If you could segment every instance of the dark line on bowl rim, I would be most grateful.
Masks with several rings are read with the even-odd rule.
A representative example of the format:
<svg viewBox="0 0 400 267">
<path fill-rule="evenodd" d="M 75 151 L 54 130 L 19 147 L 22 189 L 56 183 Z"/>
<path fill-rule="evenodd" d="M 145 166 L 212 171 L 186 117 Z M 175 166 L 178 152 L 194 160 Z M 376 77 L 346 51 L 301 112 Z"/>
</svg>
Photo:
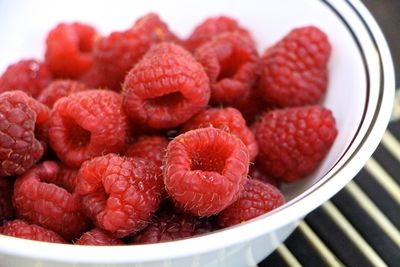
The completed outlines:
<svg viewBox="0 0 400 267">
<path fill-rule="evenodd" d="M 345 1 L 358 17 L 366 29 L 376 51 L 377 51 L 379 62 L 379 71 L 380 79 L 378 99 L 373 117 L 369 126 L 363 138 L 352 154 L 337 171 L 329 175 L 329 177 L 311 191 L 304 195 L 300 195 L 299 198 L 294 198 L 292 204 L 293 204 L 301 200 L 311 194 L 324 185 L 337 175 L 342 169 L 346 167 L 359 151 L 368 139 L 376 123 L 379 114 L 381 110 L 384 88 L 384 70 L 383 68 L 381 51 L 375 38 L 368 24 L 354 5 L 348 0 Z M 359 134 L 359 132 L 365 120 L 366 113 L 368 109 L 368 104 L 370 93 L 370 77 L 367 66 L 365 53 L 360 44 L 360 42 L 354 32 L 350 27 L 348 22 L 346 20 L 332 4 L 328 2 L 330 0 L 320 0 L 324 3 L 331 9 L 346 26 L 355 41 L 362 56 L 367 79 L 367 94 L 366 101 L 362 118 L 358 128 L 354 137 L 348 146 L 340 157 L 332 167 L 327 172 L 323 177 L 311 186 L 311 187 L 318 183 L 322 179 L 326 178 L 325 176 L 338 164 L 352 145 Z"/>
</svg>

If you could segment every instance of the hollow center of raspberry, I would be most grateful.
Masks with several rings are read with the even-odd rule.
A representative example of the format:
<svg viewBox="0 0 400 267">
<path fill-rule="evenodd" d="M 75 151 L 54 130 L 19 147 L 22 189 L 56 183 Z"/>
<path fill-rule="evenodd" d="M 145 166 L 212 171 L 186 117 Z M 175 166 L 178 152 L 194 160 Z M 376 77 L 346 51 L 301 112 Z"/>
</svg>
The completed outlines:
<svg viewBox="0 0 400 267">
<path fill-rule="evenodd" d="M 223 147 L 218 147 L 220 148 L 206 146 L 203 149 L 192 152 L 191 157 L 192 162 L 191 166 L 191 170 L 198 170 L 203 171 L 216 172 L 222 175 L 225 165 L 225 163 L 228 158 L 231 152 Z"/>
<path fill-rule="evenodd" d="M 172 92 L 174 93 L 169 93 L 158 97 L 147 99 L 147 101 L 150 105 L 155 106 L 175 106 L 184 100 L 186 98 L 179 92 Z"/>
<path fill-rule="evenodd" d="M 83 128 L 70 118 L 63 122 L 66 124 L 67 134 L 66 132 L 67 138 L 66 136 L 67 139 L 72 145 L 73 146 L 78 148 L 86 146 L 90 141 L 91 135 L 91 133 Z"/>
<path fill-rule="evenodd" d="M 220 62 L 220 68 L 221 66 L 220 72 L 217 78 L 217 80 L 219 80 L 233 78 L 234 76 L 238 71 L 241 66 L 248 61 L 248 57 L 244 55 L 241 55 L 237 53 L 235 53 L 228 57 L 226 58 Z"/>
</svg>

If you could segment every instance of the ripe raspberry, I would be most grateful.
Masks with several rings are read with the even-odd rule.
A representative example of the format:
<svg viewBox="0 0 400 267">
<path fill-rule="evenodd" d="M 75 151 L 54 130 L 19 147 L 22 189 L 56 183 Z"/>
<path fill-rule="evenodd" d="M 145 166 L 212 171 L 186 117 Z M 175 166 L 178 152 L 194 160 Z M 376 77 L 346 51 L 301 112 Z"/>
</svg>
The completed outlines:
<svg viewBox="0 0 400 267">
<path fill-rule="evenodd" d="M 42 157 L 44 150 L 43 145 L 35 138 L 35 130 L 45 124 L 47 120 L 49 111 L 48 108 L 20 91 L 14 91 L 10 92 L 6 92 L 0 95 L 0 176 L 8 176 L 22 174 L 27 170 L 38 160 Z"/>
<path fill-rule="evenodd" d="M 247 179 L 249 160 L 249 154 L 247 148 L 240 139 L 222 130 L 213 128 L 203 128 L 190 131 L 180 135 L 170 142 L 167 148 L 167 152 L 164 163 L 164 181 L 167 192 L 174 201 L 177 207 L 198 216 L 209 216 L 218 213 L 236 200 Z"/>
<path fill-rule="evenodd" d="M 133 244 L 144 244 L 164 242 L 172 241 L 195 236 L 205 234 L 210 232 L 214 230 L 214 226 L 206 219 L 192 216 L 185 214 L 176 214 L 174 213 L 170 214 L 166 213 L 154 219 L 147 228 L 146 228 L 133 239 Z"/>
<path fill-rule="evenodd" d="M 276 110 L 265 113 L 259 122 L 254 125 L 254 133 L 259 146 L 258 166 L 270 176 L 280 178 L 285 181 L 292 182 L 302 178 L 313 172 L 329 150 L 335 139 L 337 134 L 334 118 L 331 111 L 321 106 L 308 106 L 304 107 L 290 108 L 280 110 Z"/>
<path fill-rule="evenodd" d="M 256 49 L 254 45 L 237 33 L 225 33 L 216 37 L 203 45 L 196 50 L 195 57 L 204 67 L 210 79 L 211 87 L 211 102 L 219 104 L 226 104 L 231 105 L 239 101 L 248 94 L 255 83 L 258 74 L 259 62 Z"/>
<path fill-rule="evenodd" d="M 45 62 L 53 74 L 58 77 L 67 78 L 76 78 L 89 69 L 92 64 L 93 59 L 92 52 L 96 37 L 97 34 L 95 29 L 91 26 L 79 23 L 74 23 L 68 24 L 64 23 L 60 23 L 53 29 L 49 33 L 46 40 Z"/>
<path fill-rule="evenodd" d="M 59 98 L 63 97 L 68 96 L 71 94 L 83 91 L 88 89 L 85 84 L 77 81 L 69 80 L 55 80 L 46 87 L 37 98 L 40 102 L 52 108 L 54 104 Z"/>
<path fill-rule="evenodd" d="M 121 245 L 125 244 L 119 239 L 114 237 L 108 233 L 100 229 L 96 228 L 84 233 L 75 243 L 75 245 L 83 245 L 102 246 L 106 246 Z"/>
<path fill-rule="evenodd" d="M 280 191 L 274 186 L 255 179 L 252 179 L 247 181 L 241 194 L 238 200 L 221 212 L 218 216 L 218 225 L 223 228 L 242 223 L 266 213 L 284 204 L 284 197 Z"/>
<path fill-rule="evenodd" d="M 121 157 L 115 154 L 108 154 L 82 163 L 79 173 L 79 181 L 77 186 L 75 192 L 81 196 L 81 201 L 83 208 L 88 216 L 93 220 L 96 226 L 110 232 L 117 237 L 124 237 L 135 232 L 142 230 L 147 224 L 153 213 L 158 209 L 161 199 L 161 195 L 163 184 L 162 180 L 157 175 L 155 171 L 155 167 L 150 163 L 137 158 Z"/>
<path fill-rule="evenodd" d="M 161 170 L 166 149 L 168 144 L 168 140 L 164 137 L 160 136 L 142 136 L 134 143 L 129 147 L 125 153 L 125 156 L 130 157 L 138 157 L 146 161 L 152 162 L 159 170 L 162 176 Z"/>
<path fill-rule="evenodd" d="M 185 47 L 190 51 L 195 51 L 199 47 L 213 38 L 218 35 L 227 32 L 236 32 L 245 38 L 252 42 L 253 42 L 253 39 L 248 31 L 239 25 L 239 24 L 235 19 L 225 16 L 219 16 L 217 17 L 212 17 L 207 19 L 197 26 L 192 33 L 185 43 Z"/>
<path fill-rule="evenodd" d="M 7 91 L 20 90 L 33 97 L 37 97 L 43 89 L 50 83 L 52 79 L 52 75 L 45 65 L 38 61 L 33 59 L 29 59 L 25 60 L 22 60 L 13 64 L 8 66 L 6 70 L 0 78 L 0 94 Z"/>
<path fill-rule="evenodd" d="M 201 65 L 191 56 L 191 54 L 181 47 L 171 43 L 162 43 L 152 47 L 143 58 L 127 75 L 123 86 L 124 102 L 124 106 L 127 113 L 133 120 L 157 129 L 174 127 L 183 123 L 206 106 L 210 95 L 209 80 Z"/>
<path fill-rule="evenodd" d="M 49 138 L 51 146 L 62 161 L 69 166 L 74 167 L 79 167 L 84 161 L 93 157 L 113 152 L 119 152 L 124 149 L 128 126 L 127 118 L 122 108 L 122 97 L 115 92 L 103 90 L 87 90 L 58 100 L 51 113 L 49 121 Z"/>
<path fill-rule="evenodd" d="M 133 27 L 123 32 L 113 32 L 108 36 L 99 40 L 96 44 L 94 50 L 94 59 L 96 67 L 99 68 L 101 73 L 108 78 L 103 81 L 108 83 L 99 85 L 101 87 L 108 87 L 112 89 L 119 90 L 122 83 L 127 72 L 136 64 L 152 45 L 164 41 L 173 41 L 177 39 L 170 31 L 165 23 L 154 13 L 150 13 L 137 20 Z"/>
<path fill-rule="evenodd" d="M 65 243 L 64 239 L 56 233 L 52 231 L 39 226 L 34 224 L 29 224 L 22 220 L 14 220 L 6 223 L 0 228 L 0 233 L 5 235 L 10 236 L 27 239 L 55 243 Z"/>
<path fill-rule="evenodd" d="M 316 27 L 311 26 L 295 29 L 274 46 L 266 50 L 262 57 L 262 72 L 259 84 L 258 89 L 266 102 L 278 105 L 282 107 L 289 106 L 298 106 L 314 104 L 318 102 L 325 93 L 327 86 L 328 75 L 327 70 L 327 64 L 331 51 L 331 47 L 326 35 Z"/>
<path fill-rule="evenodd" d="M 279 188 L 280 184 L 280 181 L 276 178 L 274 178 L 268 175 L 257 167 L 256 165 L 251 165 L 249 171 L 249 178 L 259 180 L 265 183 L 267 183 L 273 185 L 278 188 Z"/>
<path fill-rule="evenodd" d="M 186 132 L 190 130 L 201 128 L 210 127 L 219 128 L 239 137 L 242 141 L 247 147 L 249 152 L 249 156 L 250 162 L 256 158 L 258 151 L 258 146 L 256 142 L 253 134 L 250 130 L 246 125 L 246 122 L 239 111 L 234 108 L 229 107 L 227 108 L 212 108 L 203 111 L 192 117 L 189 121 L 185 123 L 182 129 L 182 132 Z"/>
<path fill-rule="evenodd" d="M 80 235 L 88 227 L 88 221 L 81 211 L 80 207 L 79 196 L 76 195 L 57 185 L 56 181 L 60 171 L 60 168 L 56 162 L 47 161 L 32 168 L 23 175 L 17 178 L 14 187 L 13 203 L 16 209 L 17 215 L 21 218 L 51 230 L 63 236 L 66 240 L 70 240 Z"/>
<path fill-rule="evenodd" d="M 12 203 L 13 185 L 12 181 L 3 177 L 0 177 L 0 225 L 1 225 L 6 221 L 14 218 L 14 211 Z"/>
</svg>

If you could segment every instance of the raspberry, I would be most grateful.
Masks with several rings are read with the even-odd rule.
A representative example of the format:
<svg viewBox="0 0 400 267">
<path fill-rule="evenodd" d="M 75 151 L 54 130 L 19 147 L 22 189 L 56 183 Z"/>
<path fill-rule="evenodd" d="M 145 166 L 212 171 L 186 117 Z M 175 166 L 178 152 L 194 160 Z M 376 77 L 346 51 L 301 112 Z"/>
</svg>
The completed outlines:
<svg viewBox="0 0 400 267">
<path fill-rule="evenodd" d="M 215 228 L 207 219 L 201 218 L 196 217 L 185 214 L 174 214 L 176 213 L 168 214 L 167 213 L 161 215 L 151 222 L 149 226 L 136 236 L 134 237 L 133 242 L 135 244 L 144 244 L 164 242 L 172 241 L 195 236 L 211 232 Z"/>
<path fill-rule="evenodd" d="M 44 150 L 43 146 L 35 137 L 35 128 L 40 127 L 47 121 L 49 111 L 48 108 L 20 91 L 14 91 L 10 92 L 6 92 L 0 95 L 0 176 L 8 176 L 22 174 L 27 170 L 38 160 L 42 157 Z"/>
<path fill-rule="evenodd" d="M 335 139 L 337 134 L 334 117 L 331 111 L 321 106 L 305 106 L 271 111 L 264 114 L 259 122 L 254 125 L 254 133 L 259 146 L 258 166 L 270 176 L 279 178 L 288 182 L 292 182 L 300 179 L 313 172 L 322 160 L 329 150 Z"/>
<path fill-rule="evenodd" d="M 109 77 L 109 78 L 102 80 L 108 84 L 100 84 L 101 87 L 108 87 L 114 89 L 119 90 L 121 84 L 124 80 L 126 73 L 136 64 L 152 45 L 164 41 L 173 41 L 177 39 L 170 31 L 165 23 L 154 13 L 150 13 L 137 20 L 133 27 L 123 32 L 113 32 L 108 36 L 99 40 L 96 44 L 94 50 L 94 59 L 96 67 L 99 68 L 102 75 Z"/>
<path fill-rule="evenodd" d="M 178 136 L 169 143 L 164 163 L 164 181 L 167 192 L 174 201 L 177 207 L 198 216 L 208 216 L 216 214 L 234 202 L 239 195 L 247 178 L 249 161 L 249 155 L 248 150 L 240 139 L 222 130 L 209 127 L 190 131 Z"/>
<path fill-rule="evenodd" d="M 152 215 L 158 208 L 160 203 L 163 184 L 161 179 L 157 176 L 154 166 L 150 163 L 137 158 L 121 157 L 115 154 L 109 154 L 104 156 L 98 157 L 83 163 L 79 172 L 79 181 L 77 186 L 75 192 L 81 196 L 81 201 L 83 208 L 88 216 L 93 220 L 97 227 L 108 231 L 117 237 L 123 237 L 141 230 L 146 226 Z"/>
<path fill-rule="evenodd" d="M 255 83 L 258 73 L 259 61 L 256 50 L 254 45 L 237 33 L 225 33 L 216 37 L 203 45 L 196 50 L 195 57 L 204 67 L 210 79 L 211 87 L 211 101 L 214 103 L 230 105 L 240 100 L 245 96 L 250 93 L 250 90 Z"/>
<path fill-rule="evenodd" d="M 274 187 L 279 187 L 280 183 L 280 181 L 279 180 L 268 175 L 260 169 L 255 165 L 251 165 L 249 171 L 249 178 L 259 180 L 269 184 L 276 186 Z"/>
<path fill-rule="evenodd" d="M 171 43 L 162 43 L 152 47 L 146 54 L 142 60 L 127 74 L 123 87 L 124 101 L 124 106 L 127 113 L 133 120 L 157 129 L 174 127 L 183 123 L 206 106 L 210 95 L 209 80 L 201 65 L 193 58 L 191 54 L 181 47 Z"/>
<path fill-rule="evenodd" d="M 93 60 L 92 51 L 97 34 L 95 29 L 91 26 L 79 23 L 70 23 L 72 24 L 61 23 L 49 32 L 46 41 L 45 61 L 52 73 L 57 77 L 70 78 L 77 78 L 91 67 Z"/>
<path fill-rule="evenodd" d="M 284 197 L 280 191 L 274 186 L 255 179 L 247 181 L 241 194 L 238 200 L 221 212 L 218 216 L 218 225 L 223 228 L 242 223 L 256 217 L 266 213 L 284 204 Z"/>
<path fill-rule="evenodd" d="M 55 243 L 65 243 L 64 239 L 56 233 L 52 231 L 39 226 L 34 224 L 29 224 L 22 220 L 14 220 L 6 223 L 0 228 L 0 233 L 5 235 L 10 236 L 27 239 Z"/>
<path fill-rule="evenodd" d="M 14 211 L 12 203 L 13 185 L 12 181 L 3 177 L 0 177 L 0 225 L 1 225 L 6 221 L 14 218 Z"/>
<path fill-rule="evenodd" d="M 40 102 L 52 108 L 54 104 L 59 98 L 63 97 L 68 96 L 71 94 L 83 91 L 88 89 L 85 84 L 81 83 L 77 81 L 69 80 L 55 80 L 46 87 L 37 98 Z"/>
<path fill-rule="evenodd" d="M 60 171 L 60 167 L 55 162 L 47 161 L 32 168 L 23 175 L 17 178 L 14 188 L 13 202 L 16 209 L 17 215 L 21 218 L 51 230 L 59 234 L 68 241 L 80 235 L 88 227 L 88 221 L 80 209 L 79 196 L 76 195 L 57 185 L 56 181 Z"/>
<path fill-rule="evenodd" d="M 316 104 L 322 97 L 326 93 L 328 76 L 327 69 L 327 64 L 331 51 L 331 47 L 326 35 L 316 27 L 311 26 L 295 29 L 274 46 L 266 50 L 262 57 L 262 72 L 259 84 L 258 89 L 266 102 L 278 105 L 282 107 L 289 106 L 298 106 Z"/>
<path fill-rule="evenodd" d="M 33 59 L 28 59 L 26 60 L 22 60 L 13 64 L 8 66 L 6 70 L 0 78 L 0 94 L 3 92 L 15 90 L 20 90 L 33 97 L 37 97 L 44 88 L 50 83 L 52 79 L 52 75 L 45 65 L 38 61 Z"/>
<path fill-rule="evenodd" d="M 159 168 L 161 173 L 161 168 L 163 163 L 163 159 L 165 154 L 168 143 L 168 141 L 165 137 L 159 136 L 142 136 L 134 143 L 129 147 L 125 153 L 125 156 L 130 157 L 138 157 L 146 161 L 149 161 Z"/>
<path fill-rule="evenodd" d="M 122 97 L 117 92 L 102 90 L 87 90 L 58 100 L 51 113 L 49 121 L 49 138 L 51 146 L 62 161 L 69 166 L 74 167 L 79 167 L 84 161 L 93 157 L 113 152 L 119 152 L 124 149 L 128 126 L 127 118 L 122 108 Z"/>
<path fill-rule="evenodd" d="M 185 47 L 190 51 L 195 51 L 199 47 L 213 38 L 218 35 L 227 32 L 236 32 L 245 38 L 253 42 L 251 35 L 246 29 L 242 28 L 236 20 L 232 18 L 225 16 L 220 16 L 216 17 L 208 18 L 196 27 L 190 36 L 185 43 Z"/>
<path fill-rule="evenodd" d="M 229 108 L 211 108 L 207 110 L 202 111 L 185 123 L 182 129 L 183 132 L 200 128 L 210 127 L 219 128 L 239 137 L 242 141 L 247 147 L 249 152 L 249 156 L 251 161 L 255 159 L 258 152 L 258 146 L 256 142 L 253 134 L 250 130 L 246 125 L 246 122 L 239 111 L 237 109 L 228 107 Z"/>
<path fill-rule="evenodd" d="M 102 246 L 106 246 L 121 245 L 125 244 L 121 240 L 112 236 L 108 233 L 100 229 L 96 228 L 84 233 L 75 243 L 77 245 L 83 245 Z"/>
</svg>

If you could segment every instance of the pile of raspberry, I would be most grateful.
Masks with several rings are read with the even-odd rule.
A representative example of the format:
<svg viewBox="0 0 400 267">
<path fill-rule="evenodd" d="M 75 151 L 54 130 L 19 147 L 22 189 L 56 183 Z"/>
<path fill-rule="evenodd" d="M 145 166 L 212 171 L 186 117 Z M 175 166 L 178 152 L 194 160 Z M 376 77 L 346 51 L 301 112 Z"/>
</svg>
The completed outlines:
<svg viewBox="0 0 400 267">
<path fill-rule="evenodd" d="M 0 234 L 34 240 L 81 245 L 119 245 L 164 242 L 206 234 L 215 230 L 239 224 L 272 211 L 285 203 L 285 199 L 279 188 L 282 183 L 294 183 L 313 173 L 327 154 L 337 135 L 334 116 L 331 111 L 321 105 L 328 86 L 328 65 L 331 49 L 327 36 L 318 27 L 308 26 L 294 29 L 260 55 L 252 34 L 234 19 L 224 16 L 208 18 L 197 26 L 188 38 L 183 39 L 174 34 L 158 15 L 151 13 L 139 18 L 128 30 L 102 35 L 92 26 L 80 23 L 61 23 L 49 32 L 46 39 L 44 60 L 25 59 L 8 66 L 0 78 Z"/>
</svg>

